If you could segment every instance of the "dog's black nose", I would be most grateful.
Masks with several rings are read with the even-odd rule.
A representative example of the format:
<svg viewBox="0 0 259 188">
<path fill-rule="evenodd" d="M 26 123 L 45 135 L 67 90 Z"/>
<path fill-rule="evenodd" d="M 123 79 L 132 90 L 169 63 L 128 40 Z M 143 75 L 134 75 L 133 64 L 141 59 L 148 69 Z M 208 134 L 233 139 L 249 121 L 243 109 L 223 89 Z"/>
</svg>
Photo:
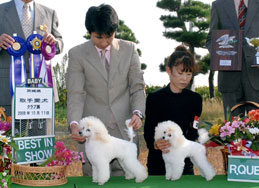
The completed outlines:
<svg viewBox="0 0 259 188">
<path fill-rule="evenodd" d="M 79 130 L 79 135 L 82 136 L 82 132 L 80 131 Z"/>
<path fill-rule="evenodd" d="M 162 139 L 165 140 L 165 136 L 163 136 Z"/>
</svg>

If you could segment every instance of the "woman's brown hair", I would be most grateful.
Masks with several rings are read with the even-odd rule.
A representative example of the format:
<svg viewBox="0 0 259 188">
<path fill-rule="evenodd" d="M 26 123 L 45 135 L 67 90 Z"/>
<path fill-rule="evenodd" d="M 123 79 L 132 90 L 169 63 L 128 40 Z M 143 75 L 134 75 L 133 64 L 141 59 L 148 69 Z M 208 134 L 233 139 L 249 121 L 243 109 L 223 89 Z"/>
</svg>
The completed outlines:
<svg viewBox="0 0 259 188">
<path fill-rule="evenodd" d="M 183 64 L 183 72 L 190 72 L 194 73 L 196 70 L 196 66 L 194 58 L 192 54 L 182 45 L 176 47 L 175 51 L 171 54 L 167 61 L 167 65 L 171 70 L 173 66 L 176 66 L 180 64 Z"/>
</svg>

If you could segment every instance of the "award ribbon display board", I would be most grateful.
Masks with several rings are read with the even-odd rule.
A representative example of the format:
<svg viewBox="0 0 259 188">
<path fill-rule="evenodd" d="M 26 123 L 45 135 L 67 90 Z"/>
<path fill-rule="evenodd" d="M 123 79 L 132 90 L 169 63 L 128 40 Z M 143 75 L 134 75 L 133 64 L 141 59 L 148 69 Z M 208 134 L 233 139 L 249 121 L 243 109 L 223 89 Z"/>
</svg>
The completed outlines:
<svg viewBox="0 0 259 188">
<path fill-rule="evenodd" d="M 242 49 L 243 33 L 242 31 L 234 30 L 213 30 L 212 33 L 212 38 L 211 55 L 211 59 L 210 66 L 211 70 L 222 71 L 241 71 L 242 65 Z"/>
</svg>

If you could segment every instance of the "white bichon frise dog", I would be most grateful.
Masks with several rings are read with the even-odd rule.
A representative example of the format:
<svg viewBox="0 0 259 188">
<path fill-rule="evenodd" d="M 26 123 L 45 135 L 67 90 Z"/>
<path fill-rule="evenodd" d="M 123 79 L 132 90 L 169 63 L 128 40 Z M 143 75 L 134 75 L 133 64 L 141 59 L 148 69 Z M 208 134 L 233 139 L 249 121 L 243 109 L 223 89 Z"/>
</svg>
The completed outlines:
<svg viewBox="0 0 259 188">
<path fill-rule="evenodd" d="M 205 177 L 207 181 L 211 180 L 216 174 L 216 172 L 208 161 L 206 157 L 206 150 L 204 146 L 196 142 L 190 141 L 185 138 L 181 129 L 177 124 L 171 121 L 166 121 L 159 123 L 155 130 L 155 139 L 156 141 L 160 139 L 169 140 L 171 147 L 167 149 L 169 149 L 169 153 L 163 153 L 162 155 L 165 163 L 166 175 L 166 180 L 175 180 L 179 179 L 182 175 L 185 163 L 184 164 L 185 157 L 189 157 L 193 164 L 199 169 L 201 176 Z"/>
<path fill-rule="evenodd" d="M 131 142 L 114 137 L 108 134 L 108 132 L 105 126 L 102 121 L 95 117 L 92 116 L 83 118 L 80 122 L 79 125 L 81 129 L 81 134 L 86 137 L 85 150 L 87 157 L 90 162 L 92 166 L 93 175 L 93 181 L 101 185 L 108 181 L 110 177 L 110 167 L 109 165 L 112 160 L 116 158 L 119 162 L 125 173 L 125 179 L 131 179 L 136 178 L 136 182 L 141 182 L 145 180 L 148 175 L 145 167 L 138 161 L 137 156 L 137 149 L 136 144 Z"/>
</svg>

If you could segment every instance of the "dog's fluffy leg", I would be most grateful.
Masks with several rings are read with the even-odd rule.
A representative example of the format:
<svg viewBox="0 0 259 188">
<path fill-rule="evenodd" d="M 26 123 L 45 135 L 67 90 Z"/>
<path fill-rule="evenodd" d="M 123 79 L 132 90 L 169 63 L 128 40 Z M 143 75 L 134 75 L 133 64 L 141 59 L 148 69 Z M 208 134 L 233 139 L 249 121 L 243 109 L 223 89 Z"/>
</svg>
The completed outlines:
<svg viewBox="0 0 259 188">
<path fill-rule="evenodd" d="M 208 161 L 206 155 L 206 151 L 205 147 L 201 145 L 200 149 L 198 149 L 197 153 L 196 153 L 191 157 L 190 158 L 193 164 L 199 169 L 201 176 L 202 176 L 208 181 L 212 180 L 216 173 L 214 169 L 210 163 Z"/>
<path fill-rule="evenodd" d="M 172 175 L 171 180 L 176 180 L 180 179 L 180 178 L 182 175 L 184 168 L 185 163 L 184 162 L 184 158 L 178 158 L 176 161 L 172 162 L 172 167 L 171 165 L 172 169 L 171 168 L 172 172 Z"/>
<path fill-rule="evenodd" d="M 98 185 L 102 185 L 108 181 L 110 177 L 110 166 L 108 161 L 102 161 L 97 167 Z"/>
<path fill-rule="evenodd" d="M 125 174 L 128 173 L 127 175 L 130 176 L 127 178 L 126 176 L 126 179 L 133 177 L 132 176 L 136 178 L 136 183 L 142 182 L 147 178 L 148 174 L 145 167 L 138 161 L 137 156 L 137 152 L 135 144 L 133 149 L 132 147 L 132 150 L 128 152 L 127 157 L 122 160 L 121 158 L 120 163 L 124 170 L 125 170 Z"/>
<path fill-rule="evenodd" d="M 127 132 L 127 133 L 131 143 L 132 141 L 133 143 L 133 139 L 136 135 L 135 134 L 132 126 L 129 126 L 129 124 L 131 120 L 132 119 L 129 119 L 125 121 L 125 122 L 127 129 L 124 130 Z"/>
<path fill-rule="evenodd" d="M 134 173 L 133 175 L 124 163 L 123 160 L 122 160 L 118 158 L 118 160 L 120 164 L 120 165 L 124 171 L 125 173 L 125 179 L 129 180 L 134 178 Z"/>
<path fill-rule="evenodd" d="M 165 162 L 166 178 L 167 180 L 171 180 L 172 176 L 172 172 L 173 166 L 172 168 L 171 164 Z"/>
<path fill-rule="evenodd" d="M 92 176 L 92 182 L 97 183 L 98 181 L 97 169 L 93 164 L 92 167 L 92 174 L 93 178 Z"/>
</svg>

